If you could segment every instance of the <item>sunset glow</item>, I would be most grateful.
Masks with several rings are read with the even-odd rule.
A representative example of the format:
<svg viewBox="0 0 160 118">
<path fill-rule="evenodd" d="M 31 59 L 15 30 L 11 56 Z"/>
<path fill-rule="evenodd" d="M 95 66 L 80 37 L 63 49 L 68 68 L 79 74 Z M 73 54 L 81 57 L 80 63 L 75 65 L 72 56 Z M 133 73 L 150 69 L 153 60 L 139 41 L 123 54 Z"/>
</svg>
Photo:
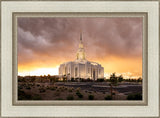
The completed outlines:
<svg viewBox="0 0 160 118">
<path fill-rule="evenodd" d="M 34 70 L 26 71 L 22 72 L 24 71 L 20 72 L 19 73 L 20 76 L 24 76 L 28 75 L 32 76 L 37 75 L 35 76 L 44 75 L 49 75 L 47 74 L 52 75 L 58 75 L 58 67 L 54 68 L 39 68 Z"/>
<path fill-rule="evenodd" d="M 117 76 L 122 74 L 125 79 L 142 77 L 142 18 L 18 18 L 18 75 L 22 76 L 31 75 L 54 75 L 58 75 L 58 69 L 60 64 L 69 61 L 74 61 L 76 58 L 76 52 L 78 48 L 79 40 L 79 34 L 81 31 L 83 32 L 84 46 L 86 53 L 86 58 L 88 61 L 92 61 L 100 63 L 104 68 L 104 77 L 109 78 L 111 73 L 116 72 Z"/>
</svg>

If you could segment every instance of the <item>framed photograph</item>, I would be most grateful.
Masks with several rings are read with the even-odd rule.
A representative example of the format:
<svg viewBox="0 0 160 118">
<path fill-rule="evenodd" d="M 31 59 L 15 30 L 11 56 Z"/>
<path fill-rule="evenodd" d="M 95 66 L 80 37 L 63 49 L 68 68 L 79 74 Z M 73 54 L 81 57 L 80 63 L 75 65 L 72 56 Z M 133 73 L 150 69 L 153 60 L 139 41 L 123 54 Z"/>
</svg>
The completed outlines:
<svg viewBox="0 0 160 118">
<path fill-rule="evenodd" d="M 2 0 L 1 3 L 1 87 L 0 91 L 1 105 L 1 117 L 54 117 L 93 117 L 120 118 L 125 117 L 129 118 L 138 117 L 159 118 L 160 111 L 159 84 L 159 1 L 44 1 L 33 0 L 25 1 L 16 1 Z"/>
</svg>

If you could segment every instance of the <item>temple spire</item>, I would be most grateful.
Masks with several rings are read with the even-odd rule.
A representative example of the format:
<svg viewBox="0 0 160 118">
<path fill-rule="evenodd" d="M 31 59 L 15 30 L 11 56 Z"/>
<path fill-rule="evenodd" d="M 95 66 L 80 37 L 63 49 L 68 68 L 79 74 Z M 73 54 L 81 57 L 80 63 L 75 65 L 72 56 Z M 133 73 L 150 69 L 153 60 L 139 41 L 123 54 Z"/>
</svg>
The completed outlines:
<svg viewBox="0 0 160 118">
<path fill-rule="evenodd" d="M 80 34 L 80 41 L 79 48 L 83 48 L 82 35 L 82 31 Z"/>
<path fill-rule="evenodd" d="M 80 34 L 80 41 L 82 41 L 82 31 Z"/>
<path fill-rule="evenodd" d="M 77 60 L 85 60 L 85 52 L 82 40 L 82 31 L 80 34 L 80 40 L 79 47 L 77 53 Z"/>
</svg>

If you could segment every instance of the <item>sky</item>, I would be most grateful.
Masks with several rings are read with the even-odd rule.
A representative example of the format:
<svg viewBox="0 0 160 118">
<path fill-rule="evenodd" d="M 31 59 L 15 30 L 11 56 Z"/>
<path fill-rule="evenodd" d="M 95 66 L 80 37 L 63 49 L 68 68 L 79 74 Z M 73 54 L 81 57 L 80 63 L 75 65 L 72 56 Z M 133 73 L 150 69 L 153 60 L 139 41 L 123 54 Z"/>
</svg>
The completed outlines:
<svg viewBox="0 0 160 118">
<path fill-rule="evenodd" d="M 104 75 L 107 77 L 114 72 L 130 78 L 142 76 L 142 22 L 142 17 L 95 17 L 67 18 L 50 18 L 38 18 L 20 17 L 17 22 L 18 22 L 17 34 L 18 38 L 18 74 L 23 76 L 28 75 L 58 75 L 58 68 L 60 64 L 69 61 L 74 61 L 76 58 L 76 53 L 78 49 L 78 45 L 80 41 L 80 34 L 82 31 L 82 36 L 85 50 L 86 54 L 86 58 L 88 61 L 92 61 L 100 63 L 104 68 Z"/>
</svg>

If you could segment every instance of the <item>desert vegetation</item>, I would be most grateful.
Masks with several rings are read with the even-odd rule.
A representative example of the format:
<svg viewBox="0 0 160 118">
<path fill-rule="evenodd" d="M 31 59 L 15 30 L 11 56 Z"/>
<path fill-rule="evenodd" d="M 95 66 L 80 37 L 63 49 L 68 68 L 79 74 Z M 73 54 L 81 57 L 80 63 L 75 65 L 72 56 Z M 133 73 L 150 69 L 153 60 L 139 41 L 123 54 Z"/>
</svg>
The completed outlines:
<svg viewBox="0 0 160 118">
<path fill-rule="evenodd" d="M 66 79 L 59 80 L 59 78 L 55 76 L 49 76 L 51 75 L 45 76 L 34 76 L 18 77 L 18 100 L 142 100 L 142 80 L 143 79 L 139 78 L 135 81 L 129 80 L 124 80 L 122 76 L 117 76 L 113 73 L 110 77 L 109 79 L 105 80 L 101 78 L 96 81 L 89 80 L 89 79 L 84 81 L 82 78 L 80 82 L 75 79 L 73 79 L 70 81 L 66 81 Z"/>
</svg>

